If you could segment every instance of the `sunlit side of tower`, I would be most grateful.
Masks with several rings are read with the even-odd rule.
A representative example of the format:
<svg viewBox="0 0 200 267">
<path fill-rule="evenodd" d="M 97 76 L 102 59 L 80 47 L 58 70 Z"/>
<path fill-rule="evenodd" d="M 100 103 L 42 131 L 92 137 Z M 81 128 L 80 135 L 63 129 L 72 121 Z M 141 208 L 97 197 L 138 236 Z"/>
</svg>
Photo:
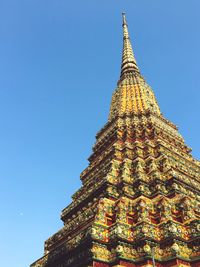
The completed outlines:
<svg viewBox="0 0 200 267">
<path fill-rule="evenodd" d="M 175 125 L 163 117 L 153 92 L 142 76 L 135 59 L 129 36 L 125 14 L 123 14 L 123 49 L 120 79 L 114 92 L 112 98 L 108 122 L 97 134 L 92 154 L 89 158 L 89 165 L 81 174 L 82 187 L 72 196 L 72 203 L 62 211 L 61 218 L 64 224 L 63 228 L 45 242 L 45 253 L 43 257 L 31 265 L 31 267 L 131 267 L 153 266 L 166 267 L 176 266 L 183 267 L 187 266 L 196 267 L 200 266 L 200 241 L 199 237 L 200 229 L 199 191 L 200 187 L 200 162 L 194 159 L 191 154 L 191 150 L 184 142 Z"/>
</svg>

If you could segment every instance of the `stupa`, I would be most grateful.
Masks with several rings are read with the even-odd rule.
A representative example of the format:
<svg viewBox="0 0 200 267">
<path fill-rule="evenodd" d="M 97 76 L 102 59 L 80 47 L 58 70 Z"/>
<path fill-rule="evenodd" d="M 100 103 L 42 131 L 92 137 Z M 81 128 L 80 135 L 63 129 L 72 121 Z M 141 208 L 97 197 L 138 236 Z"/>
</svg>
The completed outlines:
<svg viewBox="0 0 200 267">
<path fill-rule="evenodd" d="M 108 122 L 96 135 L 96 142 L 89 160 L 89 166 L 79 175 L 83 185 L 72 197 L 72 203 L 62 210 L 61 218 L 64 224 L 62 229 L 46 240 L 44 256 L 31 265 L 31 267 L 138 267 L 148 266 L 169 267 L 175 266 L 184 267 L 189 266 L 196 267 L 200 266 L 200 241 L 199 237 L 200 229 L 199 191 L 200 187 L 200 162 L 191 156 L 191 150 L 185 143 L 183 138 L 175 125 L 164 117 L 161 112 L 153 91 L 141 74 L 134 55 L 129 35 L 125 14 L 123 14 L 123 48 L 120 79 L 114 92 L 112 98 Z"/>
</svg>

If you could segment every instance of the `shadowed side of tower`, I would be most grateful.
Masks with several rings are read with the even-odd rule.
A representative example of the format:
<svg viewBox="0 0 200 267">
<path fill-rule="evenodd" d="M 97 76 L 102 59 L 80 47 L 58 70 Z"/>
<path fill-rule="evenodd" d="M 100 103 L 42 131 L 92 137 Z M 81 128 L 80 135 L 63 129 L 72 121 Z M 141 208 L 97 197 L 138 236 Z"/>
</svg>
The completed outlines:
<svg viewBox="0 0 200 267">
<path fill-rule="evenodd" d="M 125 14 L 123 14 L 123 48 L 120 79 L 114 92 L 112 98 L 108 122 L 96 135 L 96 142 L 89 160 L 89 165 L 81 174 L 82 187 L 72 196 L 72 203 L 62 211 L 61 218 L 64 224 L 63 228 L 45 242 L 45 255 L 30 266 L 35 267 L 134 267 L 155 265 L 160 267 L 181 266 L 190 266 L 195 267 L 200 266 L 200 242 L 199 238 L 200 228 L 199 197 L 200 163 L 191 156 L 191 151 L 184 142 L 175 125 L 163 117 L 153 92 L 142 76 L 135 59 L 129 35 Z"/>
</svg>

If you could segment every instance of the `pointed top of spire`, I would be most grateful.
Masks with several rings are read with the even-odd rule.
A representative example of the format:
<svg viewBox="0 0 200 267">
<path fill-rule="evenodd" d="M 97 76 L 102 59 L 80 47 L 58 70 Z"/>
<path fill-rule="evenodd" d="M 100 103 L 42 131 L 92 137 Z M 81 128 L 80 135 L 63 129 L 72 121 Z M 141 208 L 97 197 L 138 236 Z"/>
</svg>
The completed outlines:
<svg viewBox="0 0 200 267">
<path fill-rule="evenodd" d="M 109 121 L 115 120 L 116 118 L 120 117 L 136 115 L 146 114 L 153 113 L 151 114 L 161 115 L 160 109 L 155 97 L 154 93 L 150 86 L 146 83 L 145 79 L 141 75 L 135 59 L 130 40 L 128 31 L 128 27 L 125 15 L 125 13 L 122 13 L 123 21 L 123 50 L 121 68 L 121 75 L 116 88 L 113 95 L 110 110 L 109 117 Z"/>
<path fill-rule="evenodd" d="M 126 19 L 125 13 L 123 11 L 122 15 L 123 21 L 122 27 L 123 25 L 123 50 L 122 57 L 121 70 L 121 74 L 120 79 L 122 79 L 125 73 L 132 73 L 136 72 L 138 73 L 140 72 L 136 62 L 131 44 L 129 35 L 128 30 L 128 25 Z"/>
<path fill-rule="evenodd" d="M 123 12 L 122 13 L 123 21 L 123 25 L 127 25 L 126 18 L 125 14 L 127 13 Z"/>
</svg>

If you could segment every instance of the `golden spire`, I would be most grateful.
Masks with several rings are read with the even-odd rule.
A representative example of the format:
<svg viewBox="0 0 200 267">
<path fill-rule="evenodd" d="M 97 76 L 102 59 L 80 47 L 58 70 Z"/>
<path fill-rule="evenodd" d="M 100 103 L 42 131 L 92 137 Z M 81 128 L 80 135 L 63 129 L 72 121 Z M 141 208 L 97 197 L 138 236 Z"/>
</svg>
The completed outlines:
<svg viewBox="0 0 200 267">
<path fill-rule="evenodd" d="M 123 21 L 123 50 L 122 57 L 121 70 L 121 74 L 120 78 L 123 78 L 124 74 L 129 73 L 138 72 L 139 74 L 139 70 L 136 62 L 131 44 L 129 35 L 128 30 L 128 25 L 126 21 L 125 13 L 122 13 Z"/>
<path fill-rule="evenodd" d="M 125 13 L 122 13 L 123 17 L 123 48 L 121 68 L 121 75 L 118 84 L 117 88 L 114 93 L 112 99 L 109 116 L 109 121 L 121 116 L 128 115 L 128 116 L 133 115 L 143 114 L 149 112 L 159 115 L 161 114 L 153 91 L 141 75 L 135 59 L 129 36 L 128 30 L 128 26 L 126 20 Z"/>
</svg>

